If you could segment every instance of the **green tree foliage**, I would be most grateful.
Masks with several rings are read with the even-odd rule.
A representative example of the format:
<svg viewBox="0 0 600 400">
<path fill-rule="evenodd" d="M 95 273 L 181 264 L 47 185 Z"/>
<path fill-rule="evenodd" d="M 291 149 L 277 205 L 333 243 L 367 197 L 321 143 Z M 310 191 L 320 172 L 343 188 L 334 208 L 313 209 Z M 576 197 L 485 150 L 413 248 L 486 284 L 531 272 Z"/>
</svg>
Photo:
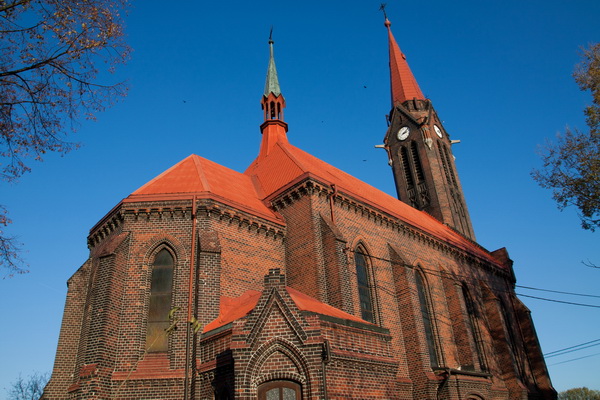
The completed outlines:
<svg viewBox="0 0 600 400">
<path fill-rule="evenodd" d="M 574 77 L 581 90 L 590 90 L 592 94 L 592 105 L 585 108 L 586 122 L 590 131 L 584 131 L 567 129 L 564 134 L 558 135 L 556 143 L 549 143 L 544 147 L 541 155 L 543 162 L 543 169 L 532 171 L 532 177 L 541 187 L 553 190 L 553 197 L 561 210 L 570 205 L 577 207 L 583 228 L 593 231 L 600 226 L 600 43 L 592 45 L 583 51 L 583 59 L 574 72 Z"/>
<path fill-rule="evenodd" d="M 600 400 L 600 391 L 596 390 L 591 390 L 586 387 L 576 388 L 561 392 L 558 395 L 558 400 Z"/>
<path fill-rule="evenodd" d="M 127 0 L 0 0 L 0 179 L 9 182 L 14 182 L 30 169 L 29 163 L 33 160 L 41 160 L 44 154 L 51 151 L 64 154 L 78 146 L 66 140 L 67 133 L 72 133 L 81 117 L 93 118 L 94 114 L 110 105 L 121 95 L 125 95 L 126 87 L 121 83 L 105 85 L 98 81 L 99 65 L 106 65 L 109 70 L 128 59 L 129 49 L 124 39 L 122 15 L 127 6 Z M 3 234 L 2 230 L 10 221 L 3 207 L 0 211 L 0 266 L 8 269 L 10 273 L 21 272 L 18 260 L 18 250 L 14 239 Z"/>
<path fill-rule="evenodd" d="M 36 373 L 24 379 L 21 375 L 13 382 L 12 381 L 10 388 L 7 390 L 8 394 L 7 400 L 38 400 L 41 396 L 46 385 L 49 379 L 49 373 Z"/>
</svg>

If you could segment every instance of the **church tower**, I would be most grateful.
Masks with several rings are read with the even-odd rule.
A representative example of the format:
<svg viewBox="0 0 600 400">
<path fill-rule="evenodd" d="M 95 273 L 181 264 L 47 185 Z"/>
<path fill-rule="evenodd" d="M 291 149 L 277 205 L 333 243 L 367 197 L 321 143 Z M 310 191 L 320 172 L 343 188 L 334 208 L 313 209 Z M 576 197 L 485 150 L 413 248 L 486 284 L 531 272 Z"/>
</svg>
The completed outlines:
<svg viewBox="0 0 600 400">
<path fill-rule="evenodd" d="M 431 101 L 424 96 L 412 72 L 391 31 L 391 23 L 386 16 L 385 23 L 388 33 L 392 109 L 388 118 L 389 126 L 384 142 L 389 155 L 395 181 L 398 198 L 413 207 L 425 211 L 470 239 L 475 241 L 475 237 L 458 176 L 451 148 L 452 143 L 433 107 Z"/>
</svg>

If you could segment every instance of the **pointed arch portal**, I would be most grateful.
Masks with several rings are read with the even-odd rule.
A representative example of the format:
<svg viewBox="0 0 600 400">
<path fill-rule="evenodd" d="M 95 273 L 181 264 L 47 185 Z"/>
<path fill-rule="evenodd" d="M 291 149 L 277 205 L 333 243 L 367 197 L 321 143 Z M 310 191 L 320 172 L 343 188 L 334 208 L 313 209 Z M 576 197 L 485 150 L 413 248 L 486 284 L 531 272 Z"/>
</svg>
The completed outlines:
<svg viewBox="0 0 600 400">
<path fill-rule="evenodd" d="M 259 386 L 258 391 L 258 400 L 301 400 L 301 385 L 293 381 L 277 380 L 267 382 Z"/>
</svg>

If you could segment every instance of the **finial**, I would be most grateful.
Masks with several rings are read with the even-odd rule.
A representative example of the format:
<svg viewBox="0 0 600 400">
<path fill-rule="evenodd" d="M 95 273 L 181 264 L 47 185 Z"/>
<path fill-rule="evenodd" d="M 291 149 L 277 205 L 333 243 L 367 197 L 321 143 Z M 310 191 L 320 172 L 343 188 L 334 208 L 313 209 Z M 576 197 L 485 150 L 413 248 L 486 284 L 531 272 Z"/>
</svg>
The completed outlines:
<svg viewBox="0 0 600 400">
<path fill-rule="evenodd" d="M 269 40 L 269 44 L 274 44 L 274 41 L 272 39 L 273 27 L 272 25 L 270 29 Z"/>
<path fill-rule="evenodd" d="M 388 4 L 382 3 L 381 4 L 379 7 L 379 11 L 383 11 L 383 18 L 385 18 L 385 22 L 383 24 L 386 28 L 390 29 L 390 26 L 392 26 L 392 24 L 388 18 L 387 20 L 387 14 L 385 11 L 385 6 Z"/>
<path fill-rule="evenodd" d="M 384 24 L 388 29 L 390 28 L 391 24 L 392 23 L 388 20 L 387 15 L 385 8 L 386 8 L 386 3 L 381 3 L 380 6 L 379 10 L 383 12 L 385 21 Z"/>
</svg>

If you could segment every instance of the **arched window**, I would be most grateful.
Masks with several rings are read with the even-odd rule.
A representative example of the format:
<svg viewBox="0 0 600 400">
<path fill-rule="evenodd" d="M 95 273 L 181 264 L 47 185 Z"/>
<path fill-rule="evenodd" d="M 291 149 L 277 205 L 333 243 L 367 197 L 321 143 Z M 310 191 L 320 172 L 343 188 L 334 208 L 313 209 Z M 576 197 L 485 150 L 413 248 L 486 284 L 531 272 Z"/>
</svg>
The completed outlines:
<svg viewBox="0 0 600 400">
<path fill-rule="evenodd" d="M 477 359 L 480 370 L 485 371 L 486 367 L 485 360 L 482 347 L 482 343 L 479 331 L 478 322 L 477 323 L 479 314 L 467 289 L 463 284 L 462 289 L 462 294 L 467 314 L 467 318 L 466 322 L 468 331 L 469 331 L 473 341 Z"/>
<path fill-rule="evenodd" d="M 169 326 L 169 322 L 168 315 L 171 308 L 174 259 L 170 252 L 165 249 L 161 249 L 156 255 L 152 266 L 152 270 L 150 292 L 150 303 L 149 307 L 146 346 L 149 352 L 164 352 L 168 350 L 168 338 L 165 331 Z"/>
<path fill-rule="evenodd" d="M 361 318 L 369 322 L 375 323 L 373 304 L 371 293 L 371 287 L 370 283 L 368 263 L 365 250 L 360 246 L 356 248 L 354 256 L 355 260 L 359 301 L 361 314 Z"/>
<path fill-rule="evenodd" d="M 402 161 L 402 165 L 405 176 L 406 184 L 409 189 L 414 187 L 414 182 L 410 167 L 409 160 L 408 151 L 406 147 L 401 147 L 400 150 L 400 157 Z"/>
<path fill-rule="evenodd" d="M 418 151 L 416 142 L 412 140 L 411 145 L 411 154 L 415 171 L 415 175 L 417 183 L 423 182 L 425 178 L 424 179 L 424 175 L 420 158 Z"/>
<path fill-rule="evenodd" d="M 504 302 L 500 300 L 499 304 L 501 312 L 501 320 L 505 334 L 507 344 L 509 348 L 509 352 L 515 369 L 519 377 L 522 378 L 523 376 L 522 364 L 520 363 L 517 351 L 515 337 L 509 317 L 507 308 Z"/>
<path fill-rule="evenodd" d="M 417 272 L 415 275 L 415 279 L 421 314 L 427 343 L 431 366 L 435 367 L 439 366 L 439 362 L 435 344 L 435 338 L 433 328 L 433 321 L 427 294 L 421 274 Z"/>
<path fill-rule="evenodd" d="M 258 391 L 258 400 L 301 400 L 301 387 L 297 382 L 279 380 L 277 381 L 273 381 L 267 382 L 259 386 Z"/>
</svg>

